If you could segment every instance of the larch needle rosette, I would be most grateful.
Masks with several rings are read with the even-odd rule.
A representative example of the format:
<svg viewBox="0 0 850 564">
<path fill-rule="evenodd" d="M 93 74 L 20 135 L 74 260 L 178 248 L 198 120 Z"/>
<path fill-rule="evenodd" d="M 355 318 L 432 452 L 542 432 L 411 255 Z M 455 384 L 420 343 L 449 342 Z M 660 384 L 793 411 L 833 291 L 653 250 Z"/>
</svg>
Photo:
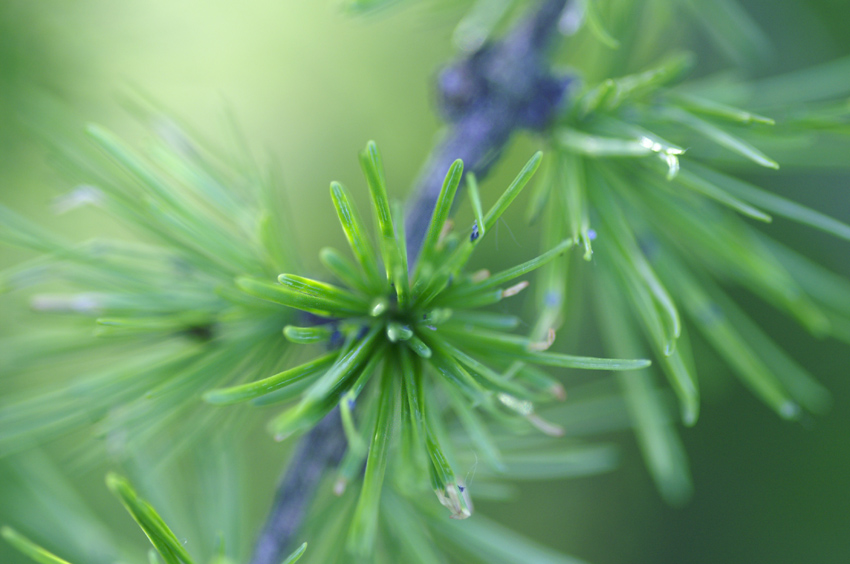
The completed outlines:
<svg viewBox="0 0 850 564">
<path fill-rule="evenodd" d="M 108 236 L 77 244 L 0 205 L 0 242 L 37 252 L 33 259 L 0 272 L 0 292 L 31 292 L 30 308 L 45 318 L 20 327 L 16 334 L 0 337 L 0 375 L 4 380 L 29 383 L 0 396 L 0 457 L 79 429 L 92 428 L 106 438 L 111 453 L 121 455 L 144 443 L 158 443 L 164 460 L 208 426 L 213 410 L 198 410 L 200 392 L 235 382 L 235 377 L 277 369 L 285 356 L 276 328 L 292 319 L 273 305 L 248 298 L 233 284 L 239 275 L 270 276 L 295 263 L 287 245 L 286 218 L 276 203 L 279 185 L 275 175 L 260 168 L 245 148 L 233 156 L 187 135 L 175 120 L 141 102 L 133 108 L 148 133 L 144 151 L 136 151 L 118 137 L 98 126 L 89 126 L 87 143 L 77 145 L 60 138 L 51 143 L 55 158 L 73 189 L 55 200 L 56 214 L 91 206 L 133 233 L 133 239 Z M 166 431 L 177 420 L 185 426 L 176 441 Z M 62 376 L 49 386 L 38 385 L 45 373 Z M 62 293 L 41 293 L 47 283 Z"/>
<path fill-rule="evenodd" d="M 459 159 L 448 170 L 415 267 L 409 268 L 400 208 L 389 203 L 380 153 L 371 141 L 359 157 L 368 184 L 377 229 L 379 254 L 374 247 L 347 190 L 335 181 L 329 189 L 341 224 L 356 261 L 352 262 L 337 251 L 326 247 L 319 255 L 323 264 L 343 285 L 335 285 L 287 273 L 279 275 L 277 284 L 255 278 L 239 278 L 237 286 L 252 296 L 306 312 L 317 323 L 307 327 L 285 326 L 285 337 L 295 343 L 337 342 L 342 345 L 312 361 L 257 382 L 208 392 L 204 398 L 211 403 L 226 404 L 259 398 L 312 379 L 298 403 L 272 420 L 268 426 L 278 440 L 312 427 L 338 405 L 352 450 L 366 450 L 353 424 L 352 407 L 374 415 L 374 427 L 358 513 L 374 522 L 395 417 L 401 417 L 401 449 L 416 461 L 423 450 L 434 491 L 456 519 L 471 515 L 467 493 L 445 458 L 435 426 L 441 398 L 448 398 L 461 421 L 478 422 L 478 410 L 505 421 L 522 417 L 549 434 L 559 431 L 536 416 L 531 402 L 563 397 L 562 386 L 534 365 L 597 370 L 631 370 L 648 366 L 650 361 L 599 359 L 546 352 L 555 336 L 552 332 L 542 343 L 507 331 L 519 325 L 516 317 L 478 310 L 516 294 L 529 284 L 518 279 L 566 252 L 574 243 L 568 239 L 530 261 L 492 275 L 485 271 L 469 273 L 464 270 L 470 256 L 531 178 L 541 161 L 542 152 L 533 156 L 487 214 L 483 214 L 474 181 L 468 182 L 476 218 L 464 233 L 453 232 L 448 217 L 464 172 Z"/>
<path fill-rule="evenodd" d="M 591 218 L 601 236 L 593 243 L 601 250 L 598 288 L 608 294 L 600 305 L 603 310 L 623 301 L 629 304 L 680 401 L 683 422 L 693 425 L 699 413 L 699 393 L 682 316 L 693 324 L 762 401 L 787 420 L 799 417 L 804 410 L 820 414 L 829 404 L 829 393 L 770 340 L 726 294 L 723 284 L 736 284 L 795 319 L 814 336 L 846 338 L 842 307 L 827 303 L 829 297 L 806 281 L 825 277 L 818 269 L 800 260 L 797 255 L 752 226 L 773 221 L 771 214 L 807 225 L 846 240 L 850 239 L 850 226 L 740 178 L 736 170 L 752 163 L 774 171 L 780 165 L 755 146 L 771 140 L 778 151 L 795 136 L 822 133 L 809 122 L 794 115 L 789 104 L 764 107 L 764 112 L 792 114 L 782 122 L 702 96 L 681 79 L 694 64 L 693 57 L 683 53 L 639 73 L 606 80 L 584 90 L 556 127 L 556 179 L 547 211 L 568 218 L 552 236 L 567 235 L 585 247 L 585 258 L 591 258 Z M 620 309 L 605 332 L 614 349 L 623 352 L 624 328 L 632 324 Z M 802 147 L 795 152 L 817 163 L 817 149 Z M 771 139 L 763 134 L 771 128 Z"/>
<path fill-rule="evenodd" d="M 679 504 L 690 496 L 691 484 L 684 449 L 667 419 L 665 406 L 648 394 L 658 376 L 666 377 L 679 401 L 682 423 L 695 425 L 700 411 L 699 359 L 692 354 L 689 336 L 698 331 L 747 388 L 780 416 L 791 420 L 825 412 L 832 402 L 828 390 L 751 317 L 749 303 L 763 302 L 793 318 L 816 338 L 831 337 L 850 342 L 847 281 L 777 240 L 758 227 L 776 219 L 790 220 L 850 242 L 850 225 L 773 191 L 782 181 L 778 163 L 804 163 L 808 171 L 835 166 L 822 146 L 847 147 L 848 85 L 827 89 L 836 76 L 849 76 L 847 59 L 758 81 L 712 77 L 694 81 L 685 79 L 696 58 L 684 52 L 630 74 L 590 81 L 563 110 L 549 140 L 554 154 L 545 182 L 538 183 L 528 214 L 530 219 L 543 218 L 543 247 L 568 237 L 584 248 L 584 258 L 595 265 L 584 272 L 595 280 L 588 287 L 607 352 L 619 356 L 655 356 L 653 370 L 618 374 L 646 461 L 665 499 Z M 538 308 L 556 312 L 564 302 L 568 263 L 553 261 L 540 272 Z M 552 314 L 549 326 L 560 321 Z"/>
</svg>

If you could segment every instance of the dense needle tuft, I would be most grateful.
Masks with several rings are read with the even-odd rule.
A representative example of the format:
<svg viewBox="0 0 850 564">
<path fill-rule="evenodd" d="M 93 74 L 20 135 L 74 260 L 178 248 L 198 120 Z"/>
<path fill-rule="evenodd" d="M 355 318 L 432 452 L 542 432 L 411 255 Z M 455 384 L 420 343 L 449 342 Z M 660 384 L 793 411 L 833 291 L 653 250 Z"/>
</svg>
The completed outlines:
<svg viewBox="0 0 850 564">
<path fill-rule="evenodd" d="M 472 509 L 469 494 L 445 454 L 439 420 L 447 400 L 461 421 L 475 421 L 480 410 L 499 420 L 519 419 L 547 434 L 558 435 L 563 432 L 534 414 L 533 402 L 563 399 L 563 388 L 549 378 L 538 373 L 522 368 L 528 364 L 597 370 L 635 370 L 648 366 L 650 361 L 600 359 L 545 352 L 554 340 L 554 330 L 542 341 L 505 331 L 516 327 L 516 322 L 478 309 L 516 295 L 529 285 L 522 277 L 569 251 L 574 242 L 566 239 L 536 258 L 493 275 L 486 271 L 468 273 L 465 268 L 473 252 L 534 174 L 543 154 L 536 153 L 486 215 L 482 213 L 474 177 L 468 177 L 476 216 L 465 233 L 453 233 L 448 216 L 463 175 L 463 163 L 458 160 L 449 168 L 426 233 L 417 264 L 409 265 L 400 209 L 389 202 L 380 154 L 371 141 L 359 157 L 370 192 L 378 249 L 374 246 L 346 188 L 335 182 L 330 185 L 331 196 L 355 262 L 332 249 L 323 249 L 320 259 L 339 283 L 327 283 L 289 273 L 281 274 L 276 282 L 255 278 L 239 277 L 237 287 L 254 297 L 308 313 L 320 319 L 314 327 L 284 327 L 286 338 L 295 343 L 312 343 L 337 339 L 340 348 L 315 360 L 257 382 L 209 392 L 204 396 L 209 402 L 221 404 L 258 399 L 305 380 L 309 382 L 297 404 L 270 421 L 269 428 L 278 440 L 309 429 L 339 405 L 352 452 L 366 458 L 365 441 L 370 442 L 362 490 L 349 537 L 350 550 L 361 553 L 372 550 L 382 481 L 392 449 L 394 420 L 401 417 L 400 450 L 410 456 L 408 466 L 421 462 L 439 500 L 456 519 L 470 516 Z M 374 412 L 372 427 L 358 432 L 351 412 L 355 409 L 363 422 Z M 481 434 L 472 432 L 470 439 L 482 441 Z M 493 450 L 490 444 L 481 444 L 482 450 Z"/>
</svg>

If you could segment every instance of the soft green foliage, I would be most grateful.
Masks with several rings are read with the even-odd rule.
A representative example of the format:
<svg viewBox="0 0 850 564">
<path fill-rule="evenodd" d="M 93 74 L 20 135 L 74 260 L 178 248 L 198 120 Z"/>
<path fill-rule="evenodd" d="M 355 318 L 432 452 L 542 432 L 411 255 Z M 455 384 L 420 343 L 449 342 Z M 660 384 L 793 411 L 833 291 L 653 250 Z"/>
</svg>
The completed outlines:
<svg viewBox="0 0 850 564">
<path fill-rule="evenodd" d="M 10 352 L 2 368 L 4 373 L 21 375 L 84 360 L 92 367 L 75 378 L 66 378 L 53 391 L 33 396 L 25 392 L 5 397 L 0 409 L 0 453 L 14 452 L 35 438 L 46 439 L 81 426 L 122 404 L 125 408 L 102 422 L 103 434 L 119 428 L 131 432 L 131 439 L 154 440 L 163 427 L 189 412 L 195 432 L 208 423 L 211 413 L 198 413 L 193 402 L 202 390 L 227 382 L 253 369 L 261 372 L 280 364 L 278 326 L 293 318 L 287 313 L 242 295 L 234 283 L 236 276 L 269 274 L 294 264 L 281 241 L 287 236 L 274 200 L 274 176 L 262 177 L 247 153 L 229 162 L 214 156 L 214 151 L 189 139 L 174 121 L 151 109 L 139 108 L 139 115 L 157 132 L 146 159 L 101 128 L 90 126 L 87 132 L 104 155 L 57 145 L 70 178 L 78 187 L 56 203 L 60 211 L 83 205 L 96 205 L 138 232 L 144 242 L 99 239 L 74 246 L 1 206 L 0 240 L 44 253 L 32 261 L 0 273 L 0 284 L 7 292 L 60 281 L 65 293 L 33 295 L 31 307 L 38 312 L 76 316 L 96 322 L 95 335 L 72 324 L 67 330 L 5 338 L 2 347 Z M 99 359 L 113 360 L 104 366 Z"/>
<path fill-rule="evenodd" d="M 96 205 L 133 230 L 142 242 L 111 240 L 72 245 L 5 207 L 0 207 L 0 241 L 39 252 L 38 258 L 0 274 L 1 291 L 26 293 L 36 285 L 63 292 L 31 296 L 34 311 L 58 315 L 53 331 L 3 338 L 2 374 L 14 383 L 0 400 L 0 457 L 26 451 L 33 445 L 93 426 L 111 454 L 155 484 L 159 469 L 210 430 L 225 429 L 242 440 L 248 414 L 266 412 L 207 404 L 287 405 L 267 426 L 277 440 L 306 432 L 337 409 L 349 444 L 332 487 L 321 488 L 304 528 L 310 562 L 445 562 L 444 553 L 482 564 L 577 563 L 480 516 L 458 523 L 473 513 L 472 499 L 506 500 L 516 495 L 515 481 L 566 479 L 609 472 L 620 460 L 610 433 L 632 430 L 662 497 L 673 504 L 688 500 L 693 487 L 677 425 L 696 425 L 700 413 L 703 359 L 693 354 L 690 337 L 698 333 L 761 401 L 787 420 L 825 412 L 831 395 L 731 298 L 745 292 L 788 314 L 814 335 L 850 341 L 850 283 L 764 234 L 761 225 L 785 218 L 850 241 L 850 226 L 774 193 L 767 183 L 789 165 L 814 169 L 845 165 L 850 118 L 850 59 L 760 81 L 737 76 L 700 77 L 695 56 L 671 53 L 667 40 L 687 12 L 729 59 L 746 69 L 768 49 L 764 35 L 734 0 L 576 0 L 561 17 L 559 58 L 574 65 L 585 82 L 574 89 L 554 124 L 533 141 L 549 147 L 525 217 L 541 224 L 541 254 L 501 272 L 469 271 L 468 262 L 542 164 L 541 152 L 534 155 L 489 210 L 485 190 L 458 160 L 448 169 L 417 263 L 409 263 L 401 205 L 390 200 L 380 154 L 373 142 L 359 155 L 371 198 L 372 226 L 360 215 L 346 187 L 332 182 L 330 195 L 353 258 L 327 247 L 318 254 L 332 282 L 307 272 L 276 203 L 277 175 L 264 173 L 238 140 L 236 151 L 222 151 L 190 139 L 174 121 L 143 103 L 133 109 L 155 135 L 143 155 L 100 127 L 87 128 L 98 152 L 56 142 L 60 164 L 78 188 L 57 202 L 57 212 L 81 205 Z M 153 544 L 150 563 L 191 564 L 185 545 L 124 479 L 112 473 L 106 481 Z M 473 52 L 534 3 L 515 0 L 471 1 L 453 35 L 460 51 Z M 591 358 L 548 352 L 557 331 L 586 300 L 608 355 L 650 361 Z M 535 292 L 531 329 L 521 330 L 522 319 L 492 307 L 531 285 Z M 1 536 L 33 561 L 50 564 L 65 562 L 5 526 Z M 225 467 L 239 457 L 231 445 L 205 443 L 197 467 Z M 563 369 L 616 371 L 615 377 L 569 387 L 569 401 L 561 404 L 574 374 Z M 44 487 L 37 495 L 58 507 L 53 517 L 73 521 L 79 508 Z M 388 0 L 344 1 L 347 10 L 366 13 L 403 2 Z M 567 299 L 574 275 L 590 279 L 586 294 Z M 242 519 L 231 499 L 216 505 L 226 521 Z M 464 189 L 470 204 L 470 214 L 450 218 Z M 236 562 L 220 545 L 213 564 Z M 236 496 L 227 480 L 217 483 L 216 494 Z M 306 542 L 282 563 L 294 563 L 305 554 Z M 249 482 L 248 473 L 232 473 L 233 481 Z M 28 383 L 47 381 L 47 393 Z"/>
<path fill-rule="evenodd" d="M 33 543 L 28 539 L 9 527 L 3 527 L 0 533 L 4 539 L 18 550 L 39 564 L 69 564 L 67 561 L 60 558 Z"/>
<path fill-rule="evenodd" d="M 616 392 L 615 382 L 596 380 L 593 385 L 574 388 L 570 401 L 541 409 L 541 416 L 561 431 L 558 436 L 536 433 L 517 421 L 510 425 L 485 425 L 479 416 L 468 420 L 462 412 L 433 420 L 434 428 L 445 449 L 444 453 L 453 468 L 463 470 L 463 490 L 480 500 L 503 501 L 517 498 L 518 490 L 512 482 L 523 481 L 574 479 L 612 471 L 619 465 L 618 448 L 604 439 L 612 433 L 630 428 L 630 418 L 622 398 Z M 410 445 L 402 440 L 397 453 L 388 459 L 388 472 L 380 499 L 375 547 L 369 562 L 413 562 L 431 564 L 444 561 L 446 555 L 458 555 L 465 562 L 520 564 L 531 562 L 576 563 L 581 561 L 544 548 L 519 534 L 507 532 L 504 527 L 478 513 L 463 522 L 447 519 L 444 511 L 423 496 L 430 485 L 421 479 L 422 470 L 411 463 L 405 451 Z M 344 486 L 362 472 L 362 463 L 356 463 L 352 472 L 348 460 L 361 460 L 363 455 L 350 451 L 338 470 L 338 480 L 333 492 L 327 491 L 320 496 L 307 523 L 305 534 L 311 541 L 312 561 L 326 563 L 351 562 L 352 556 L 343 543 L 321 543 L 322 538 L 343 538 L 350 534 L 351 522 L 357 518 L 362 492 Z M 449 409 L 464 398 L 456 393 L 449 397 Z M 666 405 L 667 400 L 653 390 L 651 400 Z M 490 449 L 482 445 L 473 428 L 481 432 Z M 374 429 L 375 417 L 367 415 L 367 429 Z M 661 423 L 666 424 L 672 420 L 672 414 L 667 414 Z M 408 430 L 402 429 L 396 436 L 405 434 Z"/>
<path fill-rule="evenodd" d="M 157 554 L 165 564 L 191 564 L 195 562 L 179 540 L 151 505 L 139 496 L 127 480 L 115 474 L 109 474 L 106 480 L 108 488 L 121 502 L 146 535 Z M 5 540 L 38 564 L 70 564 L 70 563 L 40 547 L 13 529 L 4 526 L 0 532 Z M 280 564 L 293 564 L 299 560 L 306 550 L 308 543 L 304 543 Z M 225 556 L 218 556 L 212 564 L 233 564 Z M 150 560 L 151 564 L 161 562 L 152 553 Z"/>
<path fill-rule="evenodd" d="M 460 183 L 463 165 L 457 160 L 448 171 L 415 267 L 409 268 L 400 215 L 394 214 L 388 199 L 380 153 L 371 141 L 361 155 L 361 164 L 370 189 L 380 252 L 374 251 L 362 220 L 345 188 L 332 182 L 331 196 L 357 264 L 351 264 L 334 250 L 322 253 L 334 257 L 331 270 L 347 288 L 289 274 L 280 274 L 277 285 L 253 278 L 240 278 L 236 283 L 246 294 L 322 318 L 318 327 L 285 327 L 284 334 L 295 343 L 314 343 L 326 338 L 343 344 L 338 351 L 260 381 L 205 393 L 208 402 L 222 404 L 261 398 L 305 381 L 309 383 L 298 404 L 271 421 L 268 427 L 278 440 L 310 428 L 339 405 L 354 454 L 366 456 L 350 412 L 356 402 L 360 413 L 377 413 L 373 431 L 364 431 L 370 439 L 364 482 L 349 536 L 349 545 L 356 553 L 369 553 L 374 543 L 378 506 L 396 414 L 401 418 L 400 451 L 408 455 L 401 465 L 414 466 L 423 461 L 433 490 L 456 519 L 471 515 L 471 504 L 456 471 L 446 457 L 436 422 L 446 398 L 478 448 L 498 461 L 498 454 L 478 420 L 480 411 L 497 420 L 523 418 L 547 433 L 558 435 L 561 431 L 537 417 L 531 402 L 551 400 L 563 395 L 561 386 L 531 366 L 536 365 L 599 370 L 634 370 L 648 366 L 648 361 L 598 359 L 545 352 L 555 338 L 552 331 L 544 342 L 495 329 L 516 327 L 518 319 L 476 311 L 520 292 L 529 282 L 516 280 L 555 259 L 573 246 L 570 240 L 523 264 L 496 274 L 464 271 L 471 254 L 533 175 L 541 160 L 541 153 L 534 155 L 487 214 L 476 213 L 481 222 L 456 234 L 447 218 Z M 367 388 L 373 376 L 380 381 Z"/>
<path fill-rule="evenodd" d="M 192 559 L 181 543 L 152 506 L 138 496 L 125 478 L 110 473 L 105 480 L 111 492 L 118 497 L 124 506 L 143 531 L 160 556 L 165 560 L 166 564 L 192 564 Z"/>
<path fill-rule="evenodd" d="M 110 160 L 91 155 L 67 155 L 73 179 L 87 183 L 60 203 L 99 205 L 159 240 L 156 244 L 101 242 L 72 246 L 8 210 L 3 210 L 5 240 L 46 253 L 41 258 L 3 274 L 10 291 L 54 279 L 85 292 L 64 296 L 35 295 L 32 301 L 37 312 L 72 314 L 98 326 L 94 336 L 74 324 L 46 340 L 19 339 L 8 345 L 15 353 L 3 369 L 24 374 L 68 360 L 108 360 L 100 373 L 71 380 L 49 393 L 4 398 L 2 444 L 6 454 L 24 450 L 31 442 L 59 436 L 94 421 L 109 438 L 113 454 L 128 456 L 143 449 L 158 453 L 157 468 L 212 428 L 213 417 L 230 410 L 197 410 L 193 398 L 213 385 L 290 363 L 286 340 L 299 344 L 342 344 L 311 361 L 262 380 L 205 392 L 212 404 L 251 400 L 258 405 L 301 399 L 269 425 L 278 438 L 310 427 L 338 404 L 350 447 L 339 469 L 336 492 L 357 479 L 367 458 L 363 487 L 345 522 L 348 551 L 369 554 L 386 534 L 398 537 L 397 524 L 383 525 L 385 472 L 403 496 L 392 503 L 408 505 L 425 536 L 397 550 L 418 552 L 438 532 L 440 519 L 420 498 L 430 488 L 455 517 L 468 517 L 473 509 L 461 468 L 478 467 L 476 451 L 483 457 L 475 492 L 507 491 L 501 480 L 573 477 L 611 470 L 618 461 L 613 446 L 558 442 L 565 429 L 557 412 L 550 421 L 538 415 L 533 404 L 565 397 L 561 383 L 533 365 L 572 369 L 634 370 L 646 367 L 649 361 L 600 359 L 545 352 L 555 338 L 552 331 L 539 338 L 511 333 L 521 324 L 518 317 L 480 309 L 517 294 L 529 284 L 521 278 L 565 254 L 574 244 L 566 239 L 536 258 L 497 273 L 464 271 L 467 260 L 533 175 L 542 158 L 536 153 L 486 214 L 477 196 L 471 226 L 456 234 L 448 217 L 464 168 L 459 160 L 449 169 L 417 266 L 408 266 L 399 206 L 389 204 L 378 150 L 370 142 L 361 159 L 373 199 L 380 252 L 376 250 L 345 188 L 333 182 L 330 192 L 356 261 L 327 248 L 319 256 L 343 287 L 284 273 L 274 285 L 262 279 L 292 262 L 269 227 L 280 221 L 246 207 L 257 178 L 250 167 L 232 169 L 212 158 L 159 113 L 144 113 L 161 135 L 146 160 L 99 127 L 88 131 Z M 191 558 L 154 510 L 122 479 L 112 475 L 108 481 L 167 564 L 187 564 Z M 234 243 L 257 250 L 236 262 L 223 259 Z M 536 428 L 552 437 L 545 442 L 510 439 Z M 285 325 L 296 318 L 292 308 L 310 313 L 310 326 Z M 162 432 L 172 424 L 187 430 L 175 444 Z M 244 184 L 249 191 L 236 199 L 228 190 Z M 227 233 L 221 255 L 211 250 Z M 233 416 L 225 421 L 235 429 L 242 423 Z M 398 417 L 402 422 L 400 433 L 392 431 Z"/>
<path fill-rule="evenodd" d="M 850 226 L 736 177 L 749 163 L 774 170 L 780 165 L 758 146 L 765 143 L 782 151 L 784 142 L 793 148 L 793 158 L 818 166 L 825 156 L 794 143 L 800 136 L 842 130 L 848 115 L 847 105 L 833 97 L 850 95 L 850 84 L 838 78 L 840 62 L 802 73 L 750 83 L 708 78 L 692 84 L 685 79 L 696 63 L 693 55 L 667 55 L 656 66 L 634 69 L 633 73 L 587 83 L 564 111 L 548 140 L 556 153 L 545 183 L 540 185 L 527 215 L 533 219 L 543 216 L 545 246 L 566 236 L 585 249 L 584 258 L 598 264 L 593 274 L 598 317 L 610 354 L 641 356 L 651 350 L 679 400 L 683 422 L 688 426 L 697 422 L 700 400 L 696 363 L 691 355 L 686 326 L 700 332 L 745 384 L 782 418 L 797 419 L 803 410 L 822 414 L 830 402 L 828 392 L 774 343 L 728 297 L 722 283 L 745 289 L 795 318 L 815 336 L 845 338 L 846 310 L 834 311 L 834 302 L 804 287 L 800 280 L 824 277 L 806 264 L 790 268 L 781 255 L 787 254 L 752 225 L 771 222 L 772 214 L 802 223 L 847 240 Z M 663 495 L 672 502 L 687 499 L 691 487 L 684 453 L 676 434 L 644 391 L 652 384 L 653 371 L 620 377 L 645 457 Z M 705 3 L 688 3 L 721 47 L 741 57 L 758 49 L 741 38 L 759 39 L 753 24 L 733 1 L 716 10 Z M 543 274 L 539 306 L 559 303 L 567 307 L 562 298 L 563 278 L 554 272 L 565 263 L 552 263 Z M 599 39 L 595 48 L 586 46 L 580 33 L 574 40 L 591 60 L 617 47 L 588 10 L 584 22 Z M 651 9 L 624 1 L 620 11 L 609 11 L 613 24 L 625 30 L 630 24 L 626 14 L 637 15 Z M 813 115 L 811 107 L 788 105 L 817 100 L 830 116 L 828 127 L 796 116 Z M 646 48 L 651 29 L 634 39 L 634 48 Z M 632 311 L 632 319 L 621 319 L 626 307 Z M 733 103 L 746 103 L 751 110 L 736 108 Z M 847 147 L 847 143 L 831 134 L 830 139 Z M 750 96 L 728 96 L 745 91 Z"/>
<path fill-rule="evenodd" d="M 777 168 L 776 163 L 739 135 L 749 135 L 749 128 L 772 127 L 771 121 L 737 109 L 716 104 L 691 95 L 683 98 L 665 86 L 679 74 L 680 64 L 676 61 L 650 71 L 603 83 L 577 99 L 574 114 L 565 116 L 564 121 L 585 131 L 567 129 L 556 135 L 568 157 L 561 161 L 574 170 L 582 170 L 583 182 L 565 182 L 556 188 L 566 192 L 555 201 L 570 202 L 578 219 L 597 213 L 600 236 L 596 246 L 606 249 L 606 267 L 620 288 L 619 293 L 629 297 L 681 401 L 685 423 L 696 422 L 698 394 L 694 376 L 675 349 L 682 330 L 676 302 L 682 303 L 692 320 L 762 398 L 784 417 L 795 417 L 799 402 L 816 411 L 823 408 L 823 396 L 794 397 L 748 348 L 732 326 L 723 329 L 723 311 L 713 311 L 715 301 L 687 271 L 693 269 L 702 281 L 710 277 L 731 279 L 789 312 L 815 334 L 823 335 L 831 331 L 825 312 L 796 283 L 793 276 L 765 249 L 762 237 L 731 211 L 764 222 L 772 218 L 754 205 L 762 205 L 769 211 L 810 224 L 844 238 L 850 227 L 711 168 L 711 162 L 724 156 L 704 151 L 701 165 L 699 136 L 764 167 Z M 578 243 L 589 239 L 584 221 L 571 219 L 569 229 Z M 685 154 L 680 146 L 698 146 Z M 730 134 L 726 121 L 739 128 Z M 682 137 L 675 145 L 664 139 Z M 689 128 L 697 137 L 688 136 Z"/>
</svg>

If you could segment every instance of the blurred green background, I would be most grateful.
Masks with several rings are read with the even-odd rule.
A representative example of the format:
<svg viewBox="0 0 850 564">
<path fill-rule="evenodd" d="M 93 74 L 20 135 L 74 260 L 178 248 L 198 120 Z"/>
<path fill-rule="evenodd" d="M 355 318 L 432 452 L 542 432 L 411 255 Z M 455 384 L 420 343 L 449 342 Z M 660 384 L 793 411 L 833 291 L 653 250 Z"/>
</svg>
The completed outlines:
<svg viewBox="0 0 850 564">
<path fill-rule="evenodd" d="M 307 265 L 315 269 L 318 248 L 342 243 L 340 229 L 326 218 L 332 210 L 326 187 L 333 178 L 358 189 L 362 184 L 355 154 L 369 138 L 377 141 L 383 152 L 392 191 L 402 198 L 435 140 L 441 125 L 433 109 L 433 77 L 438 68 L 452 57 L 451 32 L 467 3 L 411 2 L 407 9 L 390 10 L 369 18 L 344 16 L 333 2 L 293 0 L 226 2 L 145 0 L 27 1 L 0 1 L 0 202 L 76 240 L 104 233 L 121 233 L 121 227 L 88 210 L 56 218 L 49 213 L 50 199 L 68 188 L 52 170 L 47 150 L 29 131 L 32 125 L 65 131 L 93 120 L 133 140 L 139 131 L 118 102 L 121 96 L 138 87 L 206 136 L 218 140 L 231 110 L 258 154 L 271 155 L 283 172 L 294 230 Z M 682 563 L 850 563 L 850 383 L 847 378 L 850 351 L 834 343 L 816 341 L 775 312 L 748 302 L 747 307 L 769 332 L 834 392 L 835 405 L 827 417 L 784 424 L 729 376 L 728 369 L 697 340 L 705 405 L 697 427 L 681 431 L 691 460 L 696 494 L 685 508 L 667 508 L 657 495 L 630 435 L 616 436 L 624 450 L 622 467 L 612 474 L 564 483 L 546 482 L 522 486 L 522 497 L 508 504 L 479 504 L 478 509 L 544 543 L 597 564 Z M 842 0 L 743 2 L 766 32 L 775 51 L 753 72 L 770 75 L 850 53 L 850 4 Z M 847 174 L 791 171 L 776 178 L 757 177 L 763 185 L 850 223 Z M 243 491 L 248 509 L 238 520 L 249 541 L 264 514 L 289 446 L 274 444 L 259 429 L 244 447 L 255 480 Z M 769 226 L 770 233 L 850 277 L 847 245 L 783 221 Z M 82 497 L 141 548 L 145 541 L 105 491 L 102 466 L 75 473 L 72 481 Z M 504 235 L 483 261 L 505 266 L 534 250 L 536 234 L 522 225 L 520 203 L 509 222 L 517 241 Z M 525 136 L 515 142 L 487 186 L 499 187 L 538 144 Z M 718 70 L 729 64 L 699 32 L 688 40 L 707 70 Z M 0 333 L 12 334 L 25 314 L 13 295 L 0 298 Z M 8 479 L 0 483 L 0 520 L 15 524 L 14 503 L 22 493 L 20 483 Z M 599 348 L 586 313 L 572 341 L 573 349 L 590 354 Z M 0 266 L 12 265 L 29 254 L 0 247 Z M 0 562 L 16 564 L 24 560 L 0 544 Z M 45 528 L 37 538 L 55 549 L 62 547 Z M 72 450 L 67 444 L 52 455 L 59 461 Z"/>
</svg>

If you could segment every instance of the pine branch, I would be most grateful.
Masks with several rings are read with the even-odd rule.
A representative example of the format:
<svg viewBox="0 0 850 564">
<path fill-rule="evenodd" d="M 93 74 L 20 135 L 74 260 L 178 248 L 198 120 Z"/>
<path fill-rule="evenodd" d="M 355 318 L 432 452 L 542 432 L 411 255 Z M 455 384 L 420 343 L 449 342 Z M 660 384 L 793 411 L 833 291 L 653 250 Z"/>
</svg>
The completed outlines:
<svg viewBox="0 0 850 564">
<path fill-rule="evenodd" d="M 415 260 L 430 219 L 430 215 L 439 194 L 445 172 L 456 158 L 463 160 L 466 173 L 473 172 L 479 180 L 486 176 L 515 131 L 521 129 L 542 130 L 550 123 L 571 81 L 569 77 L 558 77 L 552 74 L 547 59 L 547 52 L 566 0 L 544 0 L 537 11 L 521 22 L 500 41 L 483 45 L 480 49 L 444 69 L 438 77 L 439 108 L 450 125 L 443 139 L 433 150 L 414 188 L 414 193 L 409 202 L 406 225 L 411 264 Z"/>
<path fill-rule="evenodd" d="M 522 129 L 542 129 L 547 127 L 571 80 L 552 75 L 546 60 L 547 51 L 566 0 L 543 0 L 540 7 L 501 40 L 484 46 L 477 51 L 444 69 L 439 78 L 440 110 L 449 123 L 449 128 L 444 138 L 432 152 L 415 187 L 406 219 L 408 248 L 412 262 L 419 253 L 445 174 L 455 159 L 462 158 L 468 171 L 483 179 L 516 130 Z M 338 410 L 334 410 L 302 439 L 279 486 L 269 517 L 255 547 L 251 564 L 278 564 L 297 534 L 310 502 L 326 469 L 338 463 L 347 447 Z"/>
</svg>

